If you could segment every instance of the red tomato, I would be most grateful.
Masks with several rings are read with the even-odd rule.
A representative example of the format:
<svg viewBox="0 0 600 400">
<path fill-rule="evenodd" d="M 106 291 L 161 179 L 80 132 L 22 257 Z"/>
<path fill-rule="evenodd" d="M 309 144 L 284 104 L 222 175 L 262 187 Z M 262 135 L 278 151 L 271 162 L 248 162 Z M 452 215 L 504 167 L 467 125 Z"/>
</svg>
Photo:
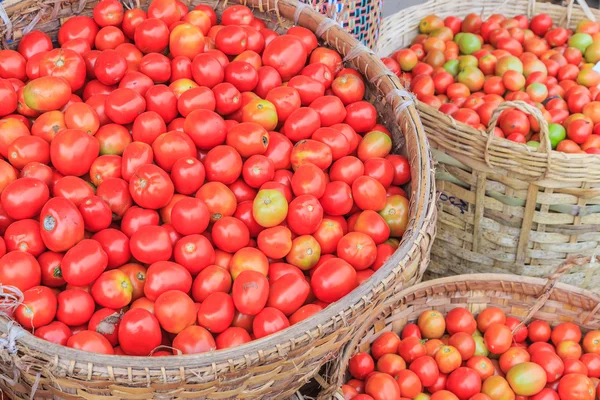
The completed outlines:
<svg viewBox="0 0 600 400">
<path fill-rule="evenodd" d="M 72 333 L 68 326 L 61 322 L 57 321 L 53 321 L 47 325 L 37 328 L 34 333 L 35 336 L 43 339 L 49 342 L 61 345 L 66 346 L 68 340 L 72 335 Z"/>
<path fill-rule="evenodd" d="M 84 131 L 79 129 L 67 129 L 58 133 L 52 141 L 50 149 L 50 155 L 53 166 L 61 173 L 65 175 L 81 176 L 89 172 L 91 165 L 98 155 L 100 149 L 98 140 Z"/>
<path fill-rule="evenodd" d="M 57 320 L 69 326 L 78 326 L 87 323 L 93 315 L 95 304 L 92 296 L 88 293 L 80 289 L 66 289 L 58 294 L 57 299 L 57 303 L 58 305 L 56 315 Z"/>
<path fill-rule="evenodd" d="M 400 387 L 394 378 L 386 374 L 375 372 L 367 380 L 365 386 L 365 393 L 371 396 L 375 400 L 391 400 L 400 398 Z"/>
<path fill-rule="evenodd" d="M 16 180 L 8 184 L 2 192 L 0 196 L 0 202 L 4 210 L 8 216 L 14 219 L 22 219 L 31 218 L 39 214 L 49 197 L 49 189 L 43 182 L 37 179 L 25 177 Z"/>
<path fill-rule="evenodd" d="M 232 294 L 233 301 L 236 309 L 242 313 L 248 315 L 256 315 L 264 308 L 267 303 L 269 292 L 269 285 L 265 275 L 256 271 L 248 270 L 240 273 L 233 283 Z"/>
<path fill-rule="evenodd" d="M 148 225 L 140 228 L 131 236 L 130 245 L 131 254 L 139 261 L 146 264 L 152 264 L 161 261 L 166 261 L 170 259 L 172 255 L 172 247 L 168 232 L 165 228 L 160 226 Z"/>
<path fill-rule="evenodd" d="M 256 315 L 253 321 L 253 330 L 254 336 L 258 339 L 273 334 L 290 326 L 289 320 L 286 317 L 282 312 L 275 308 L 270 307 L 266 307 Z"/>
<path fill-rule="evenodd" d="M 22 326 L 29 329 L 33 329 L 41 327 L 51 322 L 55 318 L 57 307 L 57 298 L 52 289 L 42 286 L 35 286 L 23 292 L 24 298 L 15 311 L 14 316 L 17 322 Z"/>
<path fill-rule="evenodd" d="M 216 292 L 220 292 L 229 293 L 232 285 L 232 278 L 228 271 L 216 265 L 210 265 L 202 270 L 194 280 L 192 290 L 192 296 L 196 302 L 204 302 L 209 295 Z"/>
<path fill-rule="evenodd" d="M 283 81 L 287 81 L 300 72 L 306 63 L 307 57 L 307 51 L 302 41 L 297 36 L 289 35 L 283 35 L 275 38 L 265 47 L 262 58 L 263 64 L 275 68 L 280 75 Z"/>
<path fill-rule="evenodd" d="M 102 335 L 100 333 L 88 330 L 83 330 L 73 334 L 67 341 L 67 347 L 94 353 L 113 355 L 114 354 L 114 350 L 110 342 Z"/>
<path fill-rule="evenodd" d="M 108 256 L 98 241 L 88 239 L 84 239 L 67 251 L 62 261 L 61 268 L 63 277 L 67 283 L 76 286 L 83 286 L 88 285 L 97 279 L 107 267 L 108 263 Z"/>
<path fill-rule="evenodd" d="M 314 273 L 311 279 L 311 287 L 316 297 L 320 300 L 328 303 L 335 302 L 353 290 L 356 286 L 356 270 L 349 264 L 345 261 L 339 258 L 332 258 L 321 265 Z"/>
<path fill-rule="evenodd" d="M 187 294 L 192 286 L 192 277 L 188 270 L 182 266 L 173 262 L 165 261 L 160 261 L 153 264 L 148 268 L 146 276 L 146 283 L 144 287 L 144 295 L 150 300 L 154 301 L 163 293 L 170 290 L 179 290 Z"/>
<path fill-rule="evenodd" d="M 157 166 L 149 164 L 144 164 L 138 168 L 129 183 L 129 189 L 131 196 L 136 203 L 142 207 L 146 208 L 155 209 L 161 208 L 167 205 L 174 193 L 174 186 L 168 174 Z"/>
<path fill-rule="evenodd" d="M 161 329 L 157 318 L 147 310 L 142 308 L 135 308 L 128 311 L 124 314 L 118 329 L 118 338 L 121 349 L 128 355 L 145 356 L 149 355 L 154 349 L 161 344 L 162 338 Z"/>
<path fill-rule="evenodd" d="M 213 333 L 220 333 L 229 328 L 233 320 L 235 310 L 234 301 L 229 294 L 221 292 L 214 292 L 208 296 L 204 302 L 200 306 L 197 314 L 198 324 Z"/>
</svg>

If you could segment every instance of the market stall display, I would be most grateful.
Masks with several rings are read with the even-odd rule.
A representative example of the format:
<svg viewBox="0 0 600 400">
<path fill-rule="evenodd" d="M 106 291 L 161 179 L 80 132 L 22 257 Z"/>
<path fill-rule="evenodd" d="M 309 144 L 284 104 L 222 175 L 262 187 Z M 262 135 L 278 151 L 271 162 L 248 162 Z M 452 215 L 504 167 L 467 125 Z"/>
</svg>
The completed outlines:
<svg viewBox="0 0 600 400">
<path fill-rule="evenodd" d="M 429 272 L 432 277 L 475 272 L 499 272 L 545 277 L 559 264 L 573 254 L 593 255 L 599 245 L 600 162 L 597 131 L 590 129 L 600 121 L 594 111 L 598 105 L 596 83 L 600 75 L 592 68 L 596 60 L 594 50 L 598 45 L 598 10 L 592 10 L 582 1 L 568 1 L 566 6 L 520 0 L 496 1 L 443 1 L 431 1 L 402 11 L 384 20 L 378 45 L 378 55 L 397 58 L 387 62 L 392 67 L 402 63 L 412 77 L 411 89 L 419 99 L 417 106 L 437 163 L 436 177 L 440 200 L 437 239 L 432 251 L 432 264 Z M 562 278 L 564 282 L 592 289 L 600 284 L 597 264 L 574 269 Z M 568 96 L 568 101 L 552 97 L 557 95 Z"/>
<path fill-rule="evenodd" d="M 400 289 L 420 281 L 429 260 L 429 250 L 435 230 L 434 188 L 430 153 L 416 111 L 380 61 L 334 22 L 292 0 L 242 2 L 251 8 L 214 1 L 181 2 L 157 0 L 125 8 L 115 0 L 96 2 L 56 2 L 51 10 L 33 2 L 18 2 L 5 7 L 11 22 L 1 34 L 9 50 L 0 50 L 0 88 L 6 99 L 0 106 L 0 148 L 2 173 L 1 200 L 2 254 L 0 272 L 5 309 L 21 326 L 3 315 L 0 323 L 5 351 L 1 352 L 2 389 L 16 397 L 88 398 L 104 394 L 121 398 L 182 397 L 228 398 L 287 397 L 297 390 L 362 327 L 374 308 Z M 49 36 L 62 46 L 54 50 Z"/>
</svg>

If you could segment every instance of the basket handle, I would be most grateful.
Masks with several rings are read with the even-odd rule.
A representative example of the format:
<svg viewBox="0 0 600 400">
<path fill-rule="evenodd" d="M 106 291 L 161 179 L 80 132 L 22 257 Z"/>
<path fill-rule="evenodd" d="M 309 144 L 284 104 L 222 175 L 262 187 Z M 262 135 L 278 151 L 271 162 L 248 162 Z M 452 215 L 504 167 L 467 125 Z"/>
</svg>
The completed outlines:
<svg viewBox="0 0 600 400">
<path fill-rule="evenodd" d="M 567 28 L 570 23 L 572 15 L 573 8 L 575 0 L 568 0 L 568 4 L 567 2 L 566 7 L 565 13 L 561 17 L 559 21 L 559 25 Z M 576 0 L 587 18 L 596 23 L 596 18 L 590 8 L 587 4 L 585 0 Z"/>
<path fill-rule="evenodd" d="M 513 334 L 519 330 L 523 326 L 543 307 L 553 291 L 559 278 L 565 273 L 575 267 L 600 261 L 600 256 L 592 255 L 594 256 L 578 256 L 568 257 L 564 262 L 559 265 L 554 273 L 547 277 L 548 280 L 541 291 L 541 294 L 533 305 L 529 310 L 526 316 L 513 330 Z M 590 319 L 600 308 L 600 302 L 586 318 L 586 321 Z"/>
<path fill-rule="evenodd" d="M 540 147 L 538 151 L 546 155 L 547 159 L 546 169 L 541 177 L 546 177 L 551 167 L 551 152 L 552 148 L 549 136 L 549 128 L 548 123 L 543 116 L 540 110 L 523 101 L 504 101 L 493 111 L 487 131 L 488 136 L 484 153 L 484 159 L 487 165 L 491 168 L 493 167 L 489 150 L 494 141 L 505 140 L 496 137 L 493 133 L 501 114 L 505 109 L 515 108 L 528 114 L 534 115 L 540 127 Z"/>
</svg>

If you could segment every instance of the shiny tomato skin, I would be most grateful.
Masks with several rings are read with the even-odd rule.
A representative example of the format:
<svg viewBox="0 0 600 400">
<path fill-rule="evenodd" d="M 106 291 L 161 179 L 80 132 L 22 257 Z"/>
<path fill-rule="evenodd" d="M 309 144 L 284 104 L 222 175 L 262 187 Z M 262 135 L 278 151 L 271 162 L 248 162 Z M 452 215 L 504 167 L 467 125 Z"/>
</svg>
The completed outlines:
<svg viewBox="0 0 600 400">
<path fill-rule="evenodd" d="M 96 232 L 108 228 L 112 222 L 112 212 L 109 205 L 98 196 L 92 196 L 85 199 L 78 208 L 83 220 L 85 229 L 91 232 Z"/>
<path fill-rule="evenodd" d="M 37 260 L 40 266 L 41 272 L 41 282 L 44 286 L 51 287 L 57 287 L 64 286 L 66 283 L 62 277 L 61 263 L 63 258 L 63 254 L 47 251 L 38 256 Z"/>
<path fill-rule="evenodd" d="M 15 309 L 14 316 L 17 322 L 22 326 L 29 329 L 33 329 L 41 327 L 51 322 L 55 318 L 57 307 L 57 299 L 55 293 L 49 288 L 42 286 L 36 286 L 26 290 L 23 294 L 24 296 L 21 304 Z"/>
<path fill-rule="evenodd" d="M 194 276 L 209 266 L 214 264 L 215 260 L 215 253 L 213 247 L 210 242 L 205 236 L 197 234 L 191 234 L 193 235 L 184 236 L 176 242 L 173 253 L 175 261 L 186 268 Z"/>
<path fill-rule="evenodd" d="M 283 35 L 275 38 L 265 47 L 262 57 L 263 64 L 275 68 L 279 73 L 283 81 L 287 81 L 300 72 L 306 63 L 307 57 L 307 52 L 303 43 L 298 37 L 291 35 Z"/>
<path fill-rule="evenodd" d="M 60 78 L 64 78 L 70 86 L 73 93 L 83 87 L 86 75 L 86 69 L 85 62 L 81 56 L 74 51 L 69 49 L 54 49 L 45 54 L 40 61 L 39 68 L 40 77 L 49 76 Z"/>
<path fill-rule="evenodd" d="M 232 289 L 232 297 L 236 309 L 242 313 L 248 315 L 257 315 L 265 306 L 268 300 L 269 292 L 269 284 L 266 278 L 262 273 L 256 271 L 248 270 L 240 273 L 234 281 Z"/>
<path fill-rule="evenodd" d="M 58 294 L 57 298 L 58 304 L 56 319 L 61 322 L 69 326 L 78 326 L 87 323 L 93 315 L 95 304 L 92 296 L 88 293 L 80 289 L 66 289 Z"/>
<path fill-rule="evenodd" d="M 216 265 L 211 265 L 201 270 L 194 280 L 192 288 L 192 296 L 195 301 L 200 302 L 204 302 L 211 293 L 220 292 L 229 293 L 232 285 L 232 278 L 228 271 L 223 268 Z"/>
<path fill-rule="evenodd" d="M 63 197 L 69 200 L 78 207 L 86 198 L 94 195 L 94 191 L 90 185 L 82 179 L 74 176 L 66 176 L 58 179 L 54 184 L 52 193 L 54 197 Z"/>
<path fill-rule="evenodd" d="M 65 281 L 70 284 L 76 286 L 83 286 L 88 285 L 98 278 L 106 268 L 108 264 L 108 256 L 97 241 L 89 239 L 84 239 L 68 250 L 63 259 L 61 267 Z"/>
<path fill-rule="evenodd" d="M 174 186 L 168 174 L 157 166 L 149 164 L 144 164 L 138 168 L 129 183 L 129 189 L 132 197 L 135 202 L 143 208 L 158 209 L 167 205 L 174 193 Z"/>
<path fill-rule="evenodd" d="M 239 346 L 243 344 L 251 341 L 251 337 L 245 329 L 237 327 L 230 327 L 218 335 L 215 341 L 216 343 L 217 349 L 221 349 Z"/>
<path fill-rule="evenodd" d="M 114 350 L 110 342 L 102 335 L 94 331 L 86 330 L 82 330 L 72 335 L 67 341 L 67 346 L 79 350 L 101 354 L 114 355 Z"/>
<path fill-rule="evenodd" d="M 35 330 L 34 335 L 47 341 L 52 343 L 61 345 L 66 346 L 68 339 L 72 334 L 72 333 L 69 327 L 63 323 L 58 321 L 54 321 L 46 325 Z"/>
<path fill-rule="evenodd" d="M 118 88 L 110 93 L 106 99 L 105 106 L 105 112 L 108 118 L 109 118 L 115 123 L 123 125 L 134 122 L 135 118 L 140 114 L 146 110 L 146 101 L 144 97 L 133 89 L 125 88 Z"/>
<path fill-rule="evenodd" d="M 190 326 L 178 334 L 173 341 L 173 350 L 174 354 L 197 354 L 212 351 L 216 349 L 216 344 L 211 334 L 205 328 L 198 326 Z"/>
<path fill-rule="evenodd" d="M 289 321 L 283 313 L 277 309 L 272 307 L 265 307 L 262 311 L 257 314 L 253 321 L 253 330 L 254 336 L 258 339 L 275 333 L 286 328 L 290 325 Z"/>
<path fill-rule="evenodd" d="M 198 310 L 197 317 L 199 325 L 205 328 L 212 333 L 220 333 L 229 328 L 234 318 L 235 307 L 233 299 L 229 294 L 221 292 L 214 292 L 208 296 L 204 302 L 200 306 Z"/>
<path fill-rule="evenodd" d="M 15 251 L 5 254 L 0 260 L 0 279 L 3 284 L 14 286 L 23 291 L 35 286 L 38 286 L 41 282 L 41 270 L 38 261 L 30 254 L 26 252 Z"/>
<path fill-rule="evenodd" d="M 183 235 L 200 234 L 208 227 L 210 216 L 208 209 L 204 203 L 200 199 L 194 198 L 185 198 L 178 202 L 174 205 L 171 214 L 171 221 L 174 227 L 179 233 Z"/>
<path fill-rule="evenodd" d="M 118 329 L 118 338 L 121 349 L 128 355 L 147 356 L 157 347 L 161 344 L 162 336 L 159 323 L 155 316 L 151 314 L 148 310 L 141 308 L 136 308 L 128 311 L 124 314 Z"/>
<path fill-rule="evenodd" d="M 474 318 L 470 312 L 466 308 L 459 307 L 450 311 L 446 316 L 446 328 L 449 334 L 454 334 L 458 332 L 464 332 L 468 334 L 473 334 L 477 328 L 477 324 Z"/>
<path fill-rule="evenodd" d="M 324 263 L 316 270 L 311 279 L 311 286 L 315 295 L 319 300 L 330 303 L 338 300 L 353 290 L 356 286 L 356 270 L 349 264 L 345 261 L 339 258 L 332 258 Z"/>
<path fill-rule="evenodd" d="M 170 241 L 168 232 L 164 227 L 149 225 L 140 228 L 131 236 L 130 243 L 131 254 L 139 261 L 146 264 L 152 264 L 161 261 L 166 261 L 170 259 L 172 255 L 172 246 Z"/>
<path fill-rule="evenodd" d="M 40 234 L 40 226 L 37 221 L 30 219 L 26 219 L 14 222 L 6 228 L 4 236 L 5 247 L 8 252 L 17 251 L 23 251 L 29 253 L 35 257 L 41 255 L 46 249 Z"/>
<path fill-rule="evenodd" d="M 300 195 L 293 200 L 289 205 L 288 211 L 287 222 L 290 229 L 297 235 L 304 235 L 311 234 L 316 231 L 323 218 L 323 208 L 317 198 L 311 195 Z"/>
<path fill-rule="evenodd" d="M 45 245 L 50 251 L 59 252 L 67 251 L 84 238 L 84 222 L 80 212 L 71 201 L 63 198 L 52 198 L 45 204 L 40 213 L 40 232 Z"/>
<path fill-rule="evenodd" d="M 58 133 L 51 142 L 50 153 L 52 164 L 58 171 L 64 175 L 82 176 L 88 172 L 93 162 L 98 155 L 99 151 L 99 143 L 96 138 L 79 129 L 67 129 Z"/>
<path fill-rule="evenodd" d="M 134 38 L 135 45 L 145 54 L 152 53 L 160 53 L 168 46 L 169 40 L 169 32 L 168 25 L 156 18 L 148 18 L 141 22 L 135 29 Z"/>
<path fill-rule="evenodd" d="M 119 309 L 130 304 L 132 297 L 133 288 L 129 278 L 123 271 L 116 269 L 104 272 L 94 283 L 91 288 L 91 293 L 96 303 L 103 307 L 115 309 Z"/>
<path fill-rule="evenodd" d="M 171 290 L 163 293 L 156 299 L 154 308 L 156 317 L 162 328 L 168 332 L 177 334 L 192 324 L 196 321 L 196 308 L 193 301 L 187 294 L 177 290 Z"/>
<path fill-rule="evenodd" d="M 292 274 L 288 274 L 281 277 L 270 284 L 269 293 L 269 297 L 266 306 L 275 308 L 283 313 L 284 315 L 289 316 L 299 309 L 305 303 L 310 291 L 310 286 L 304 277 Z"/>
<path fill-rule="evenodd" d="M 39 214 L 43 206 L 49 197 L 49 189 L 43 182 L 37 179 L 25 177 L 16 180 L 7 185 L 2 192 L 0 196 L 0 201 L 3 208 L 7 215 L 12 218 L 17 220 L 31 218 Z"/>
<path fill-rule="evenodd" d="M 129 238 L 122 232 L 116 229 L 109 228 L 98 232 L 92 236 L 92 239 L 100 243 L 103 249 L 106 253 L 108 257 L 108 262 L 107 269 L 113 269 L 121 266 L 128 262 L 131 256 L 129 245 Z"/>
<path fill-rule="evenodd" d="M 146 278 L 146 284 L 144 288 L 144 295 L 150 300 L 154 301 L 163 293 L 169 290 L 180 290 L 185 293 L 188 293 L 192 286 L 192 279 L 191 275 L 187 269 L 180 265 L 169 261 L 160 261 L 153 264 L 148 268 Z"/>
<path fill-rule="evenodd" d="M 434 385 L 440 376 L 438 367 L 434 359 L 430 356 L 425 355 L 415 359 L 410 365 L 410 370 L 414 372 L 419 378 L 424 386 L 430 386 Z"/>
<path fill-rule="evenodd" d="M 400 389 L 398 384 L 392 376 L 377 372 L 369 377 L 366 381 L 365 388 L 365 394 L 370 395 L 375 400 L 392 400 L 400 398 Z"/>
</svg>

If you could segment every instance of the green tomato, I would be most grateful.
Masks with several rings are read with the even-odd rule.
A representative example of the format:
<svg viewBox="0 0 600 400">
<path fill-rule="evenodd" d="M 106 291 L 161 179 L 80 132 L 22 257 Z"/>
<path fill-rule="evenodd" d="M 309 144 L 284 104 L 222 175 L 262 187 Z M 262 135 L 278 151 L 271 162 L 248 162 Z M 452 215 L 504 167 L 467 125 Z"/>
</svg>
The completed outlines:
<svg viewBox="0 0 600 400">
<path fill-rule="evenodd" d="M 458 61 L 459 61 L 458 65 L 460 70 L 461 70 L 467 67 L 478 67 L 479 63 L 478 59 L 475 57 L 471 55 L 463 55 L 458 57 Z"/>
<path fill-rule="evenodd" d="M 444 69 L 454 77 L 456 77 L 459 71 L 459 62 L 456 58 L 451 60 L 447 61 L 443 66 Z"/>
<path fill-rule="evenodd" d="M 587 48 L 593 43 L 593 39 L 591 35 L 584 33 L 576 33 L 569 39 L 568 44 L 570 47 L 574 47 L 578 49 L 584 54 Z"/>
<path fill-rule="evenodd" d="M 477 356 L 489 356 L 489 351 L 486 346 L 484 340 L 485 339 L 481 336 L 474 336 L 473 338 L 475 342 L 476 347 L 474 355 Z"/>
<path fill-rule="evenodd" d="M 525 144 L 530 147 L 539 148 L 540 144 L 539 142 L 535 141 L 529 141 Z"/>
<path fill-rule="evenodd" d="M 458 44 L 460 40 L 465 33 L 464 32 L 460 32 L 458 33 L 454 36 L 453 41 Z"/>
<path fill-rule="evenodd" d="M 469 55 L 481 49 L 482 44 L 479 38 L 475 35 L 471 33 L 465 33 L 461 37 L 457 43 L 459 47 L 461 53 Z"/>
<path fill-rule="evenodd" d="M 565 128 L 561 125 L 559 124 L 552 123 L 550 124 L 549 125 L 549 137 L 551 142 L 552 148 L 553 149 L 555 149 L 560 142 L 566 138 L 566 132 Z"/>
</svg>

